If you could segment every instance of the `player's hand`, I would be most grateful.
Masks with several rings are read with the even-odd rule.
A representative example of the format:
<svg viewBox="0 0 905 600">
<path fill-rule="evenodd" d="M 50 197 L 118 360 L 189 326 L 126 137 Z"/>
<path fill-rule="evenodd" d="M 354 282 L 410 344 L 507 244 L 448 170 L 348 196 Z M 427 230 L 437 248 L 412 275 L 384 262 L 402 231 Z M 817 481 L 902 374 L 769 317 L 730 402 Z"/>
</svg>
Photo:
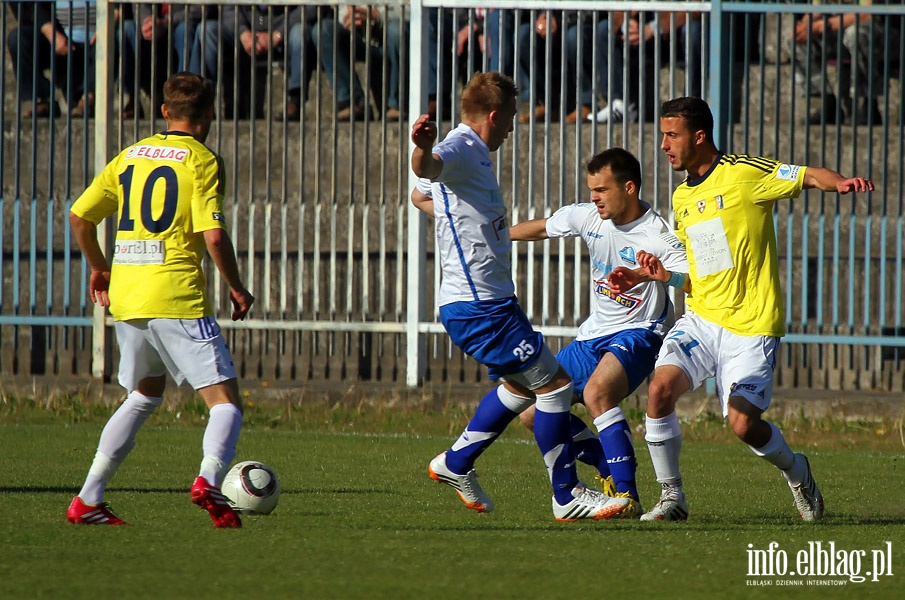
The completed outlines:
<svg viewBox="0 0 905 600">
<path fill-rule="evenodd" d="M 852 192 L 863 192 L 875 190 L 873 182 L 865 178 L 859 177 L 852 177 L 854 178 L 845 179 L 837 183 L 837 191 L 841 194 L 846 194 Z"/>
<path fill-rule="evenodd" d="M 418 147 L 427 150 L 433 147 L 434 142 L 437 138 L 438 132 L 437 124 L 430 120 L 430 115 L 426 114 L 422 114 L 413 124 L 411 136 L 412 142 Z"/>
<path fill-rule="evenodd" d="M 230 290 L 230 299 L 233 305 L 233 312 L 231 317 L 233 321 L 244 320 L 254 301 L 254 298 L 247 289 L 243 288 L 239 290 Z"/>
<path fill-rule="evenodd" d="M 110 278 L 110 271 L 98 271 L 92 270 L 89 279 L 89 292 L 91 301 L 102 306 L 106 307 L 110 306 L 109 296 L 108 294 Z"/>
<path fill-rule="evenodd" d="M 670 272 L 665 269 L 658 257 L 645 251 L 640 250 L 636 256 L 636 260 L 639 267 L 651 280 L 661 281 L 665 282 L 669 280 L 670 276 Z"/>
</svg>

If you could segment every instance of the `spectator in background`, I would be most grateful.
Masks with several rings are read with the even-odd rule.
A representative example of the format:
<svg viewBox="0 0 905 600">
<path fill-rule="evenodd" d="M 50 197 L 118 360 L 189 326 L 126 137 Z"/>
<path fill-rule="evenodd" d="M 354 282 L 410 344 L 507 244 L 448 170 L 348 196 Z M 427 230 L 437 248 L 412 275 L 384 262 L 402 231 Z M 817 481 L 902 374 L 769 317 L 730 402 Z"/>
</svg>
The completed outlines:
<svg viewBox="0 0 905 600">
<path fill-rule="evenodd" d="M 369 100 L 352 66 L 354 61 L 367 59 L 369 66 L 368 78 L 371 90 L 389 121 L 398 121 L 401 115 L 399 99 L 400 50 L 402 31 L 402 16 L 397 5 L 387 7 L 385 15 L 377 7 L 357 6 L 336 7 L 333 14 L 320 21 L 311 33 L 320 61 L 333 88 L 338 108 L 337 121 L 363 120 L 369 112 Z M 388 80 L 385 87 L 382 77 L 384 59 L 387 63 Z M 384 88 L 387 92 L 385 107 L 382 101 Z"/>
<path fill-rule="evenodd" d="M 292 8 L 287 18 L 289 33 L 287 44 L 288 64 L 287 98 L 285 112 L 274 117 L 278 120 L 285 118 L 290 121 L 301 121 L 304 105 L 308 98 L 308 90 L 312 74 L 317 66 L 317 54 L 312 37 L 312 30 L 317 24 L 319 15 L 323 17 L 329 14 L 330 7 L 325 5 L 310 5 Z"/>
<path fill-rule="evenodd" d="M 122 111 L 123 118 L 132 118 L 137 113 L 141 116 L 143 111 L 136 94 L 136 84 L 149 95 L 152 110 L 157 111 L 162 100 L 163 83 L 175 64 L 175 71 L 187 70 L 189 54 L 194 44 L 196 30 L 202 18 L 203 9 L 202 5 L 162 4 L 138 4 L 133 18 L 124 19 L 120 40 L 122 67 L 122 89 L 127 99 Z"/>
<path fill-rule="evenodd" d="M 797 20 L 789 42 L 794 60 L 795 84 L 801 85 L 807 84 L 807 94 L 811 97 L 822 97 L 822 104 L 808 118 L 808 124 L 828 123 L 833 124 L 840 120 L 840 107 L 845 122 L 858 124 L 881 123 L 882 117 L 879 111 L 877 97 L 883 93 L 881 48 L 882 30 L 870 15 L 850 12 L 840 15 L 825 15 L 818 13 L 806 15 Z M 824 66 L 827 59 L 836 59 L 839 79 L 838 89 L 842 98 L 837 98 L 827 80 Z M 826 4 L 871 5 L 871 0 L 853 1 L 827 0 Z M 839 54 L 839 39 L 841 35 L 842 49 Z"/>
<path fill-rule="evenodd" d="M 671 38 L 675 38 L 678 58 L 685 64 L 691 85 L 687 93 L 691 96 L 700 96 L 702 81 L 701 53 L 703 32 L 700 15 L 693 13 L 630 13 L 627 20 L 625 12 L 611 12 L 606 18 L 599 20 L 596 29 L 596 45 L 598 92 L 606 98 L 607 105 L 594 114 L 589 115 L 587 119 L 600 123 L 619 122 L 626 118 L 630 123 L 638 119 L 639 83 L 650 64 L 641 64 L 642 45 L 646 63 L 655 59 L 656 37 L 660 38 L 661 56 L 668 62 Z M 629 46 L 630 61 L 629 90 L 624 89 L 624 46 L 627 42 Z M 648 106 L 652 108 L 656 102 L 656 90 L 651 89 L 646 91 L 653 94 L 648 100 Z M 614 45 L 610 46 L 610 30 L 614 32 Z"/>
<path fill-rule="evenodd" d="M 221 86 L 224 98 L 224 110 L 226 118 L 261 118 L 264 113 L 266 72 L 256 77 L 253 71 L 266 63 L 273 53 L 281 53 L 286 35 L 288 7 L 263 5 L 224 5 L 222 9 L 222 19 L 210 18 L 198 27 L 190 61 L 190 71 L 212 79 L 222 75 Z M 222 64 L 222 74 L 217 70 L 221 47 L 223 49 Z M 238 53 L 233 53 L 237 43 L 239 47 Z M 234 90 L 234 80 L 238 86 Z"/>
<path fill-rule="evenodd" d="M 94 104 L 94 84 L 95 0 L 74 0 L 53 2 L 13 2 L 8 4 L 18 20 L 18 27 L 11 30 L 7 42 L 17 83 L 19 99 L 32 101 L 32 108 L 24 112 L 22 116 L 44 118 L 60 115 L 60 109 L 54 97 L 54 85 L 64 92 L 66 103 L 73 117 L 93 116 Z M 44 75 L 44 69 L 50 69 L 52 83 Z"/>
<path fill-rule="evenodd" d="M 535 104 L 532 109 L 521 114 L 518 118 L 519 123 L 527 123 L 533 119 L 544 120 L 548 114 L 551 121 L 557 120 L 559 97 L 560 99 L 559 78 L 554 73 L 558 68 L 548 73 L 546 69 L 548 41 L 551 54 L 549 58 L 552 65 L 562 65 L 561 54 L 560 25 L 558 17 L 552 11 L 548 20 L 548 11 L 539 11 L 533 21 L 529 20 L 518 24 L 517 29 L 517 47 L 516 55 L 518 73 L 517 78 L 518 86 L 527 91 L 533 91 Z M 551 105 L 545 105 L 545 99 L 548 81 L 550 85 Z"/>
<path fill-rule="evenodd" d="M 593 102 L 591 73 L 592 59 L 591 49 L 593 34 L 591 13 L 586 11 L 560 11 L 549 13 L 543 11 L 538 13 L 534 21 L 520 24 L 518 28 L 518 51 L 519 85 L 525 89 L 533 88 L 535 93 L 535 105 L 532 111 L 528 111 L 519 116 L 519 122 L 526 123 L 533 117 L 538 120 L 546 118 L 557 120 L 559 103 L 564 100 L 568 111 L 564 121 L 568 123 L 584 122 L 590 114 Z M 552 65 L 566 64 L 565 88 L 561 90 L 562 80 L 556 69 L 546 74 L 547 44 L 548 36 L 552 44 Z M 546 87 L 549 83 L 551 90 L 551 107 L 544 106 Z M 563 34 L 565 38 L 566 55 L 561 58 Z M 535 36 L 533 57 L 531 49 L 531 36 Z M 532 62 L 534 66 L 534 77 L 530 76 Z M 578 90 L 576 99 L 576 79 Z M 579 56 L 579 44 L 582 50 Z"/>
</svg>

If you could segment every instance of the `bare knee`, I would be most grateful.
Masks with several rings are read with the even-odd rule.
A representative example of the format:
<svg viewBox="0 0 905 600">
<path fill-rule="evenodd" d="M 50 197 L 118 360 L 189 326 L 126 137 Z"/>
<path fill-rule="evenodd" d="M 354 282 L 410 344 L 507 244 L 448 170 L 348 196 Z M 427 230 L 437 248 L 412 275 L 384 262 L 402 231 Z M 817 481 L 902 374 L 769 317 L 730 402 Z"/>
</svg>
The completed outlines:
<svg viewBox="0 0 905 600">
<path fill-rule="evenodd" d="M 519 414 L 519 418 L 524 425 L 529 431 L 533 432 L 534 420 L 535 409 L 533 405 L 527 409 Z"/>
<path fill-rule="evenodd" d="M 735 435 L 743 442 L 755 448 L 763 447 L 770 439 L 772 431 L 768 423 L 762 419 L 762 411 L 743 398 L 730 397 L 729 401 L 728 422 Z"/>
</svg>

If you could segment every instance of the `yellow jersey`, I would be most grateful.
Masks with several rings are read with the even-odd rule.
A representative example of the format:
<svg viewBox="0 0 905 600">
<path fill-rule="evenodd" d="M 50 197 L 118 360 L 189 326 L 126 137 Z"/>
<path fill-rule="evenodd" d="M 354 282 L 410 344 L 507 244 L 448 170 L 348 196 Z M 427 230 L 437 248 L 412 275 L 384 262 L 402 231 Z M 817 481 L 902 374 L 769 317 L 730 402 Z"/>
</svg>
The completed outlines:
<svg viewBox="0 0 905 600">
<path fill-rule="evenodd" d="M 163 132 L 144 139 L 125 149 L 110 162 L 72 206 L 71 211 L 78 216 L 95 224 L 118 212 L 109 291 L 111 313 L 116 320 L 159 318 L 197 318 L 214 314 L 206 295 L 206 280 L 201 266 L 206 249 L 203 231 L 226 227 L 223 213 L 222 162 L 220 157 L 190 135 L 179 132 Z"/>
<path fill-rule="evenodd" d="M 759 335 L 780 337 L 785 334 L 784 310 L 778 268 L 776 238 L 772 210 L 775 201 L 799 196 L 802 191 L 806 167 L 781 163 L 772 159 L 739 154 L 721 154 L 708 172 L 697 179 L 688 178 L 676 188 L 672 198 L 678 236 L 687 248 L 690 269 L 691 293 L 686 301 L 690 309 L 703 318 L 739 335 Z"/>
</svg>

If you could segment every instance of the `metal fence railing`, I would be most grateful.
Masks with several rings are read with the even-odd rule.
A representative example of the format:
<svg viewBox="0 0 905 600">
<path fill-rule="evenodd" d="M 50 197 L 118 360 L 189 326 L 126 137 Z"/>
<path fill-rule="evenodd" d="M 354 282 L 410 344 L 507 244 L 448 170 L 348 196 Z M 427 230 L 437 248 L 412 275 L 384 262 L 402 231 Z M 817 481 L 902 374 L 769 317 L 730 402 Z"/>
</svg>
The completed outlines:
<svg viewBox="0 0 905 600">
<path fill-rule="evenodd" d="M 258 300 L 247 321 L 235 324 L 221 316 L 242 377 L 290 381 L 473 382 L 485 377 L 481 368 L 451 345 L 438 321 L 434 301 L 439 279 L 428 220 L 410 205 L 409 124 L 421 111 L 434 113 L 443 135 L 456 125 L 461 87 L 476 71 L 495 69 L 512 75 L 521 90 L 518 125 L 494 159 L 513 222 L 541 216 L 585 196 L 583 163 L 594 151 L 621 145 L 640 157 L 644 174 L 643 197 L 668 217 L 670 192 L 679 182 L 659 152 L 658 105 L 672 96 L 703 94 L 714 109 L 721 150 L 764 155 L 871 177 L 878 186 L 873 194 L 843 197 L 812 192 L 778 206 L 775 213 L 789 331 L 778 370 L 779 384 L 793 387 L 902 390 L 905 385 L 903 138 L 902 88 L 905 72 L 905 6 L 891 2 L 857 7 L 859 18 L 843 36 L 791 35 L 816 21 L 829 27 L 856 6 L 778 2 L 626 2 L 569 0 L 421 1 L 372 3 L 356 13 L 348 3 L 163 2 L 44 2 L 5 2 L 0 30 L 4 51 L 0 87 L 0 275 L 0 366 L 4 374 L 111 374 L 117 369 L 109 319 L 86 301 L 86 269 L 68 230 L 67 210 L 101 166 L 120 148 L 160 129 L 161 83 L 176 70 L 193 69 L 217 80 L 218 112 L 208 144 L 225 159 L 228 219 L 245 279 Z M 513 270 L 520 300 L 534 323 L 556 345 L 573 335 L 588 311 L 588 259 L 579 241 L 513 246 Z M 210 278 L 219 314 L 227 315 L 228 299 L 221 280 Z M 48 17 L 65 37 L 47 36 L 40 26 Z"/>
</svg>

